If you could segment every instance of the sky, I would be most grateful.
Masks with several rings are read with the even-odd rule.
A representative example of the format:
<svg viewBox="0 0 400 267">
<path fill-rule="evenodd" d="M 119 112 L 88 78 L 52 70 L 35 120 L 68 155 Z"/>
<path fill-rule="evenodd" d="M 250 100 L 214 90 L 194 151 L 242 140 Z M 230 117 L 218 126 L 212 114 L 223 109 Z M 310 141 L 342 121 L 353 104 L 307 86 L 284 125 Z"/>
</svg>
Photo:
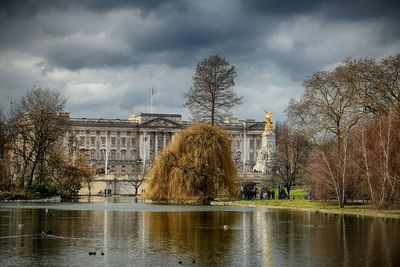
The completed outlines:
<svg viewBox="0 0 400 267">
<path fill-rule="evenodd" d="M 317 71 L 332 69 L 348 57 L 356 58 L 365 57 L 380 59 L 400 52 L 400 1 L 362 0 L 346 1 L 290 0 L 166 0 L 162 1 L 152 0 L 140 1 L 130 0 L 54 1 L 34 0 L 29 1 L 1 0 L 0 6 L 0 110 L 5 114 L 9 113 L 11 103 L 15 103 L 34 85 L 57 91 L 67 99 L 66 108 L 71 117 L 127 119 L 128 115 L 143 112 L 150 112 L 150 91 L 154 87 L 153 112 L 162 113 L 180 113 L 186 121 L 190 118 L 183 95 L 193 84 L 193 77 L 197 63 L 215 54 L 225 57 L 236 69 L 235 90 L 239 96 L 243 96 L 243 104 L 232 109 L 233 116 L 242 119 L 264 120 L 264 110 L 272 111 L 275 120 L 285 120 L 285 110 L 291 98 L 299 98 L 303 92 L 303 81 Z"/>
</svg>

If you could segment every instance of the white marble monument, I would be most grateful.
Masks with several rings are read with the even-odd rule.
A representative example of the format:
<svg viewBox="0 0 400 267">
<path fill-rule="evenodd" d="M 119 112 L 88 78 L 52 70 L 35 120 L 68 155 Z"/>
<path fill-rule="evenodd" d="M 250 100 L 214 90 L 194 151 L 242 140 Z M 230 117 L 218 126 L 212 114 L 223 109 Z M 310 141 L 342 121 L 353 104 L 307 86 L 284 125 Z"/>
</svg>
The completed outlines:
<svg viewBox="0 0 400 267">
<path fill-rule="evenodd" d="M 264 131 L 262 135 L 262 146 L 260 151 L 257 156 L 256 164 L 253 168 L 253 172 L 269 173 L 272 171 L 274 152 L 275 154 L 275 135 L 273 127 L 272 116 L 272 112 L 265 112 L 265 126 Z"/>
</svg>

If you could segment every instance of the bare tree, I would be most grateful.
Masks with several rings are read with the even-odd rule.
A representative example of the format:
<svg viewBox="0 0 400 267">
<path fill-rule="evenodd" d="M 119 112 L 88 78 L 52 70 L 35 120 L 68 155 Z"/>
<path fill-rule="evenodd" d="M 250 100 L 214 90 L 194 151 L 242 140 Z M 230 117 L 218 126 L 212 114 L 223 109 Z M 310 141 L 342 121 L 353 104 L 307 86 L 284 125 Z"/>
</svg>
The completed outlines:
<svg viewBox="0 0 400 267">
<path fill-rule="evenodd" d="M 14 136 L 14 141 L 13 152 L 16 161 L 19 179 L 19 186 L 22 187 L 26 184 L 25 175 L 29 177 L 27 184 L 28 186 L 32 185 L 35 175 L 45 169 L 49 153 L 53 147 L 60 143 L 68 125 L 68 121 L 63 112 L 65 101 L 58 93 L 38 87 L 34 87 L 23 96 L 20 102 L 12 111 L 11 125 Z"/>
<path fill-rule="evenodd" d="M 138 190 L 145 180 L 146 172 L 146 168 L 143 169 L 143 172 L 141 172 L 141 168 L 140 167 L 142 163 L 142 160 L 139 158 L 138 160 L 134 162 L 133 171 L 127 174 L 127 180 L 133 187 L 135 191 L 134 195 L 137 196 L 138 194 Z"/>
<path fill-rule="evenodd" d="M 351 130 L 365 115 L 364 109 L 357 96 L 358 88 L 353 81 L 358 78 L 353 76 L 353 66 L 345 62 L 344 64 L 337 67 L 332 71 L 325 71 L 315 73 L 305 81 L 305 93 L 300 101 L 291 101 L 288 110 L 291 120 L 312 138 L 315 144 L 321 148 L 323 144 L 334 142 L 336 147 L 334 154 L 324 149 L 320 149 L 321 158 L 325 159 L 326 175 L 320 177 L 326 180 L 327 186 L 331 185 L 333 188 L 340 207 L 344 207 L 346 199 L 346 185 L 350 177 L 348 171 L 349 162 L 348 145 L 348 136 Z"/>
<path fill-rule="evenodd" d="M 186 105 L 195 120 L 209 122 L 213 125 L 217 122 L 223 122 L 224 117 L 231 116 L 230 109 L 235 106 L 241 104 L 242 97 L 238 97 L 232 88 L 235 84 L 234 80 L 236 76 L 235 67 L 230 65 L 226 59 L 218 55 L 214 55 L 198 63 L 195 74 L 193 77 L 193 85 L 188 92 L 184 94 L 186 101 Z"/>
<path fill-rule="evenodd" d="M 7 120 L 6 119 L 0 112 L 0 190 L 4 189 L 9 190 L 12 185 L 11 173 L 10 164 L 10 144 L 9 139 L 11 135 L 10 129 L 9 129 Z"/>
<path fill-rule="evenodd" d="M 288 124 L 283 124 L 281 128 L 279 136 L 277 139 L 277 143 L 274 160 L 274 168 L 277 174 L 281 179 L 283 183 L 289 197 L 292 186 L 295 184 L 296 180 L 302 177 L 306 174 L 308 157 L 309 152 L 311 147 L 305 135 L 295 131 L 294 129 L 289 129 Z"/>
<path fill-rule="evenodd" d="M 7 122 L 5 118 L 0 111 L 0 156 L 3 155 L 8 148 L 9 129 L 7 125 Z"/>
<path fill-rule="evenodd" d="M 386 106 L 386 112 L 391 109 L 387 107 L 393 107 L 391 106 L 399 105 L 400 101 L 400 53 L 395 55 L 389 56 L 381 61 L 380 65 L 381 73 L 377 87 L 380 95 L 381 101 L 383 106 Z"/>
<path fill-rule="evenodd" d="M 363 171 L 364 177 L 366 178 L 371 199 L 376 208 L 380 209 L 387 208 L 395 199 L 396 193 L 400 188 L 400 175 L 398 172 L 400 165 L 399 161 L 400 155 L 400 115 L 398 110 L 392 108 L 388 113 L 382 114 L 374 120 L 372 124 L 360 128 L 357 134 L 360 137 L 355 139 L 359 146 L 362 157 L 362 163 L 360 167 Z"/>
<path fill-rule="evenodd" d="M 128 182 L 133 186 L 135 191 L 134 195 L 136 196 L 138 195 L 138 191 L 139 187 L 143 184 L 144 180 L 144 176 L 138 173 L 136 174 L 129 174 L 128 177 Z"/>
<path fill-rule="evenodd" d="M 369 58 L 353 59 L 347 59 L 345 60 L 347 80 L 352 87 L 357 89 L 355 93 L 359 99 L 361 105 L 363 105 L 366 112 L 375 115 L 384 112 L 388 112 L 393 105 L 398 105 L 400 102 L 400 53 L 383 59 L 379 62 Z"/>
<path fill-rule="evenodd" d="M 87 186 L 89 191 L 89 197 L 91 194 L 91 186 L 94 180 L 95 174 L 95 167 L 90 163 L 87 149 L 79 149 L 79 144 L 80 142 L 73 131 L 68 131 L 64 136 L 64 142 L 55 144 L 49 153 L 46 170 L 48 182 L 58 194 L 64 197 L 70 197 L 76 194 L 76 191 L 79 190 L 84 182 Z"/>
</svg>

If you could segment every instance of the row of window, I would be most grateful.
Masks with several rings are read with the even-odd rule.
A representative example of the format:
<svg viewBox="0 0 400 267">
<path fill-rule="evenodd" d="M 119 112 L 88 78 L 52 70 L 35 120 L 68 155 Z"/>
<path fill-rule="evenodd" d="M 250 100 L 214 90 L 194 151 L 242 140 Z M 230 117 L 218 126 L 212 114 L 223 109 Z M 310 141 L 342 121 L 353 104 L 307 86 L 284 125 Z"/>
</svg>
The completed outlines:
<svg viewBox="0 0 400 267">
<path fill-rule="evenodd" d="M 254 149 L 254 144 L 255 142 L 253 141 L 256 141 L 256 149 L 260 149 L 261 147 L 261 139 L 250 139 L 249 141 L 249 145 L 250 149 Z M 239 149 L 242 147 L 241 140 L 236 140 L 236 148 Z"/>
<path fill-rule="evenodd" d="M 119 138 L 115 137 L 111 137 L 110 140 L 110 145 L 113 147 L 117 145 L 119 145 L 122 147 L 130 146 L 135 147 L 137 144 L 137 138 L 129 138 L 123 137 Z M 95 146 L 96 144 L 96 137 L 89 137 L 91 138 L 87 140 L 85 136 L 80 136 L 80 145 L 83 146 L 88 145 Z M 164 146 L 163 145 L 163 141 L 164 141 L 163 137 L 157 137 L 158 145 L 160 147 Z M 107 139 L 106 137 L 102 136 L 101 138 L 100 136 L 101 145 L 106 145 Z M 169 137 L 165 138 L 166 143 L 169 143 L 171 138 Z M 154 141 L 151 137 L 150 141 L 150 145 L 154 145 Z M 100 142 L 97 143 L 100 144 Z"/>
<path fill-rule="evenodd" d="M 137 144 L 137 139 L 135 138 L 129 138 L 123 137 L 119 138 L 115 137 L 111 137 L 110 139 L 110 143 L 112 147 L 119 145 L 122 147 L 125 147 L 130 145 L 134 148 Z M 85 136 L 80 136 L 80 145 L 83 146 L 88 145 L 95 146 L 96 144 L 96 137 L 91 137 L 87 140 Z M 102 136 L 101 138 L 100 136 L 100 141 L 97 142 L 98 145 L 106 145 L 107 139 L 107 138 Z"/>
<path fill-rule="evenodd" d="M 103 130 L 101 131 L 96 130 L 98 131 L 91 130 L 93 131 L 87 130 L 75 130 L 76 135 L 80 135 L 85 134 L 87 135 L 92 134 L 92 135 L 97 134 L 95 135 L 105 134 L 108 132 Z M 129 131 L 109 131 L 112 135 L 116 135 L 118 136 L 127 134 L 129 135 L 132 133 Z"/>
<path fill-rule="evenodd" d="M 126 160 L 130 159 L 133 160 L 137 158 L 137 152 L 136 150 L 132 150 L 130 153 L 130 158 L 127 158 L 127 151 L 123 150 L 122 149 L 118 154 L 116 150 L 111 150 L 109 156 L 110 154 L 110 160 Z M 94 149 L 90 150 L 90 158 L 91 160 L 95 160 L 98 159 L 97 154 L 96 156 L 96 151 L 97 150 Z M 102 149 L 101 151 L 100 149 L 100 157 L 99 159 L 103 161 L 106 159 L 106 150 Z"/>
</svg>

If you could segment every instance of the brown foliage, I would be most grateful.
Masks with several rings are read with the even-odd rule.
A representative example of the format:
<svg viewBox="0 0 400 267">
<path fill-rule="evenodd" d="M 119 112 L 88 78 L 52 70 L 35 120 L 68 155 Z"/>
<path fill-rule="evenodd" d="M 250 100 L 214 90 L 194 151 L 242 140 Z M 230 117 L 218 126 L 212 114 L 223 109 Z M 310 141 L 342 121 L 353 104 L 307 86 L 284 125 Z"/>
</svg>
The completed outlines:
<svg viewBox="0 0 400 267">
<path fill-rule="evenodd" d="M 50 177 L 53 181 L 54 187 L 61 196 L 65 196 L 69 197 L 75 194 L 75 190 L 79 190 L 82 183 L 87 183 L 90 192 L 90 185 L 94 178 L 94 169 L 89 166 L 88 161 L 88 157 L 85 151 L 81 150 L 75 150 L 72 155 L 63 147 L 59 147 L 52 150 L 51 154 L 51 158 L 48 163 L 48 168 L 47 170 L 50 175 Z"/>
<path fill-rule="evenodd" d="M 313 140 L 315 147 L 313 154 L 311 168 L 314 174 L 314 186 L 316 190 L 316 195 L 322 198 L 331 198 L 334 194 L 341 208 L 348 198 L 365 198 L 366 185 L 363 181 L 363 172 L 368 176 L 375 170 L 375 180 L 391 185 L 398 179 L 395 173 L 391 172 L 391 168 L 397 169 L 397 138 L 393 132 L 388 131 L 392 127 L 387 123 L 377 119 L 387 125 L 380 127 L 376 125 L 368 126 L 374 118 L 384 116 L 394 106 L 400 105 L 400 53 L 386 58 L 378 63 L 372 59 L 347 59 L 340 65 L 332 70 L 316 72 L 304 82 L 305 92 L 301 100 L 291 100 L 288 108 L 289 118 L 293 124 L 306 134 Z M 391 199 L 396 190 L 390 189 L 390 194 L 386 186 L 371 183 L 368 185 L 372 200 L 376 199 L 376 194 L 381 195 L 380 200 L 384 202 L 382 194 Z M 363 130 L 357 135 L 358 129 L 371 129 L 369 134 Z M 357 142 L 362 141 L 361 150 L 357 148 Z M 379 207 L 387 207 L 379 203 Z M 364 159 L 364 164 L 359 163 Z"/>
<path fill-rule="evenodd" d="M 390 204 L 399 199 L 400 181 L 400 116 L 398 108 L 390 110 L 388 113 L 379 115 L 371 124 L 359 129 L 358 134 L 359 138 L 355 139 L 359 147 L 358 153 L 362 156 L 362 160 L 360 167 L 363 172 L 364 179 L 368 186 L 371 199 L 376 208 L 381 209 L 388 208 Z"/>
<path fill-rule="evenodd" d="M 358 192 L 358 184 L 355 183 L 358 171 L 356 160 L 357 155 L 353 153 L 354 149 L 352 143 L 348 141 L 347 137 L 341 141 L 342 143 L 339 147 L 335 141 L 314 148 L 311 155 L 311 164 L 310 168 L 313 176 L 313 183 L 315 191 L 315 195 L 317 199 L 322 199 L 326 200 L 331 199 L 336 199 L 341 206 L 345 205 L 346 199 L 353 198 Z"/>
<path fill-rule="evenodd" d="M 220 194 L 225 194 L 232 195 L 234 188 L 235 169 L 230 150 L 230 140 L 226 132 L 215 126 L 204 124 L 197 124 L 182 131 L 177 137 L 159 156 L 151 170 L 146 195 L 147 198 L 157 201 L 177 201 L 181 202 L 192 201 L 196 201 L 206 203 Z"/>
</svg>

